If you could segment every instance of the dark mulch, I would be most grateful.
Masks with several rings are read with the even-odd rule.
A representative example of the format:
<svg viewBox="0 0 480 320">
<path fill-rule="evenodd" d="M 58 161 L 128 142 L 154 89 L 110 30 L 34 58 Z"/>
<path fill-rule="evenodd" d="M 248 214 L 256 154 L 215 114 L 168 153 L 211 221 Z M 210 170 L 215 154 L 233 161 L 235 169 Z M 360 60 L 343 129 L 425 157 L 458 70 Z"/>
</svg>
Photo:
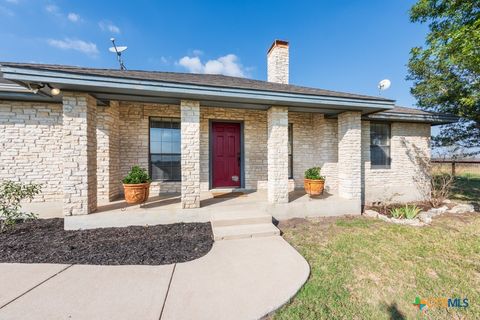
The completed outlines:
<svg viewBox="0 0 480 320">
<path fill-rule="evenodd" d="M 19 263 L 51 263 L 74 264 L 117 265 L 161 265 L 188 261 L 199 258 L 209 252 L 213 243 L 213 238 L 210 223 L 183 223 L 143 227 L 108 228 L 88 230 L 70 231 L 63 230 L 63 219 L 42 219 L 17 224 L 14 228 L 0 234 L 0 262 Z"/>
</svg>

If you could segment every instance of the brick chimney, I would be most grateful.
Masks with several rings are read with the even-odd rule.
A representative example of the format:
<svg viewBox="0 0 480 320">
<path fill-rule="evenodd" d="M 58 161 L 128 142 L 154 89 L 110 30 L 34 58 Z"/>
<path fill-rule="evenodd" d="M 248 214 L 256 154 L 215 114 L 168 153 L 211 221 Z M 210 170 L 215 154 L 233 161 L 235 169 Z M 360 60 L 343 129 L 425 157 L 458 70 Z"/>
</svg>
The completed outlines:
<svg viewBox="0 0 480 320">
<path fill-rule="evenodd" d="M 289 44 L 287 41 L 279 40 L 275 40 L 271 46 L 267 53 L 267 78 L 268 82 L 272 82 L 285 84 L 289 84 Z"/>
</svg>

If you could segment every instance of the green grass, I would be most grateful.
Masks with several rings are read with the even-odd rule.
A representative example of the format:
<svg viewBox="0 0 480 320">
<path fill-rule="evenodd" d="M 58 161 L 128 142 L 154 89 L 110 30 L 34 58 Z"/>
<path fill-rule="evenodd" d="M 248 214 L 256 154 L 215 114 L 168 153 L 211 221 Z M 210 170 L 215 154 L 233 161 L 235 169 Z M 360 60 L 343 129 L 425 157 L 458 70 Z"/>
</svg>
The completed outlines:
<svg viewBox="0 0 480 320">
<path fill-rule="evenodd" d="M 480 213 L 452 216 L 447 215 L 436 218 L 431 227 L 419 228 L 385 223 L 378 220 L 368 219 L 362 217 L 314 220 L 294 225 L 280 225 L 286 239 L 304 256 L 311 266 L 310 278 L 291 303 L 280 309 L 273 317 L 277 319 L 387 319 L 422 318 L 422 315 L 412 304 L 416 297 L 467 297 L 470 302 L 469 308 L 460 310 L 431 309 L 424 315 L 428 318 L 474 318 L 480 314 Z"/>
<path fill-rule="evenodd" d="M 451 199 L 465 201 L 474 204 L 478 210 L 480 206 L 480 174 L 465 173 L 456 177 L 454 186 L 452 190 Z"/>
</svg>

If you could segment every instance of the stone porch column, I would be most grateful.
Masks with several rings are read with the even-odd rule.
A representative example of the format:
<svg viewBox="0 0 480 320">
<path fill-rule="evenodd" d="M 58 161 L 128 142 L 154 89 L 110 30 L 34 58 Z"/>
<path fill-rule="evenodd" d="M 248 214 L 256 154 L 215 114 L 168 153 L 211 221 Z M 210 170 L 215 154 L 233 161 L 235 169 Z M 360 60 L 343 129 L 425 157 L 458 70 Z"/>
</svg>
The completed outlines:
<svg viewBox="0 0 480 320">
<path fill-rule="evenodd" d="M 198 101 L 182 100 L 180 105 L 181 113 L 181 173 L 182 177 L 181 188 L 181 200 L 182 208 L 196 208 L 200 207 L 200 105 Z"/>
<path fill-rule="evenodd" d="M 110 101 L 109 106 L 97 106 L 97 168 L 98 190 L 98 198 L 112 201 L 116 199 L 120 192 L 120 187 L 121 179 L 120 175 L 119 142 L 119 101 Z"/>
<path fill-rule="evenodd" d="M 344 112 L 338 115 L 338 190 L 339 196 L 348 199 L 361 200 L 361 112 Z"/>
<path fill-rule="evenodd" d="M 268 153 L 268 199 L 269 203 L 288 203 L 288 107 L 270 107 L 267 112 L 268 132 L 268 141 L 267 145 Z"/>
<path fill-rule="evenodd" d="M 96 108 L 96 99 L 85 93 L 79 93 L 65 92 L 63 95 L 63 141 L 62 145 L 63 165 L 63 212 L 65 216 L 89 214 L 97 209 L 97 160 L 96 123 L 97 119 Z"/>
</svg>

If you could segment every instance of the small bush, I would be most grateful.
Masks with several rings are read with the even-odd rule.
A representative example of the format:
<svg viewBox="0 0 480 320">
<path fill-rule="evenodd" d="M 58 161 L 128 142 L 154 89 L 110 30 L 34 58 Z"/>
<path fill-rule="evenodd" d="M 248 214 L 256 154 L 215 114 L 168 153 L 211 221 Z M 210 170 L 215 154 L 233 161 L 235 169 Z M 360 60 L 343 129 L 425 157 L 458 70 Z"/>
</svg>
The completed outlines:
<svg viewBox="0 0 480 320">
<path fill-rule="evenodd" d="M 309 168 L 309 169 L 305 171 L 305 179 L 318 180 L 325 180 L 325 177 L 320 175 L 321 169 L 320 167 L 312 167 L 314 168 Z"/>
<path fill-rule="evenodd" d="M 449 196 L 451 192 L 453 185 L 455 181 L 455 177 L 450 174 L 440 174 L 432 176 L 431 181 L 431 195 L 429 200 L 430 204 L 434 207 L 439 207 Z"/>
<path fill-rule="evenodd" d="M 151 180 L 146 170 L 138 166 L 133 166 L 127 176 L 123 179 L 123 183 L 126 184 L 140 184 L 150 182 Z"/>
<path fill-rule="evenodd" d="M 390 214 L 395 218 L 399 219 L 403 218 L 408 219 L 412 219 L 416 217 L 421 211 L 422 210 L 415 205 L 409 205 L 407 204 L 406 206 L 394 208 L 390 210 Z"/>
<path fill-rule="evenodd" d="M 34 196 L 40 193 L 41 189 L 41 185 L 32 183 L 26 184 L 20 182 L 6 181 L 0 182 L 0 232 L 4 231 L 8 228 L 14 225 L 19 221 L 36 218 L 36 214 L 30 213 L 22 212 L 20 202 L 25 199 L 32 200 Z"/>
</svg>

